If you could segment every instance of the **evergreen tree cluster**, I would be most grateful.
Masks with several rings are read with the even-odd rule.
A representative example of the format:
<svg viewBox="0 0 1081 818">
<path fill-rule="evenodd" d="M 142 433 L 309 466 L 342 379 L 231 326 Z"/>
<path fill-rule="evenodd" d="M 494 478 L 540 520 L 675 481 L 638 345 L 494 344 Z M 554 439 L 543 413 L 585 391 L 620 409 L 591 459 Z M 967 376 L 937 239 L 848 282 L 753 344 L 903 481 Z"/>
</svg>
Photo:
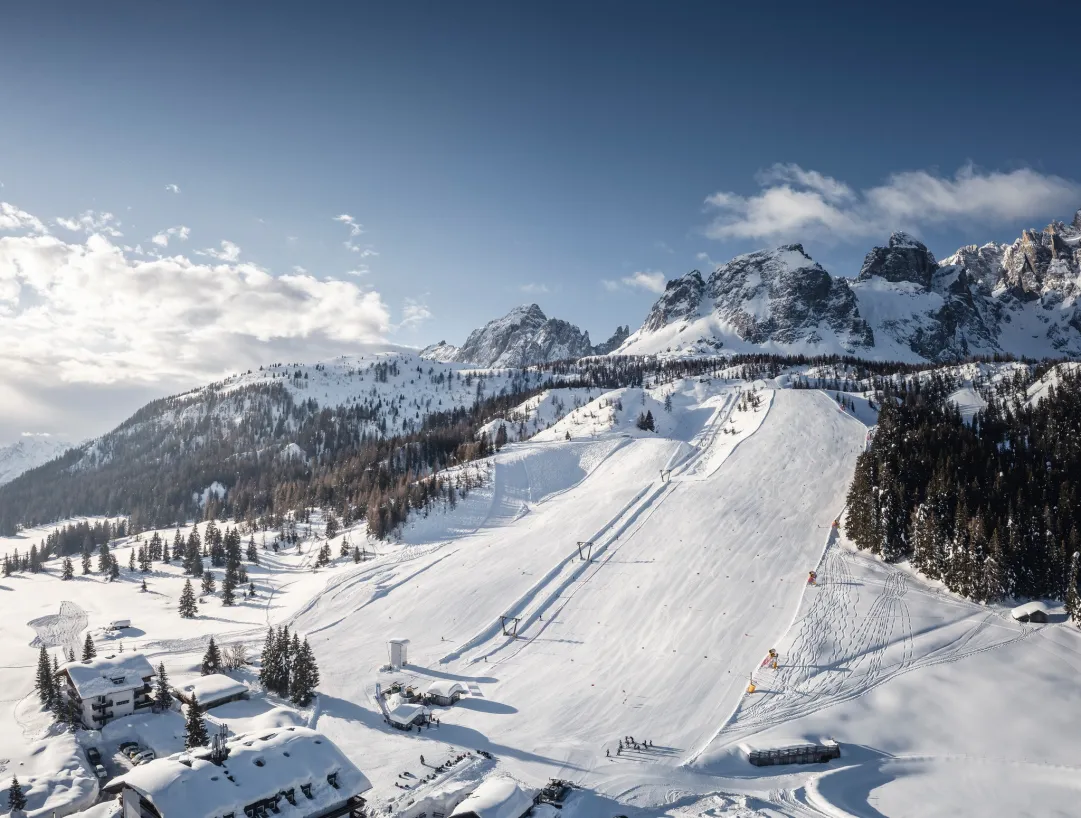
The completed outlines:
<svg viewBox="0 0 1081 818">
<path fill-rule="evenodd" d="M 296 633 L 290 634 L 287 625 L 277 629 L 269 628 L 263 650 L 261 661 L 260 680 L 266 690 L 280 696 L 289 698 L 298 706 L 307 706 L 311 701 L 320 680 L 318 668 L 312 651 L 306 638 L 302 642 Z"/>
<path fill-rule="evenodd" d="M 1047 387 L 1046 396 L 1034 406 L 1014 393 L 1004 400 L 992 394 L 987 406 L 966 423 L 956 406 L 946 401 L 947 385 L 939 383 L 905 385 L 882 393 L 878 425 L 869 448 L 858 459 L 847 505 L 846 531 L 858 546 L 892 561 L 908 557 L 923 574 L 943 581 L 950 590 L 980 602 L 1009 597 L 1038 597 L 1062 599 L 1077 613 L 1078 554 L 1081 550 L 1081 508 L 1077 491 L 1081 485 L 1081 376 L 1063 371 L 1058 384 Z"/>
</svg>

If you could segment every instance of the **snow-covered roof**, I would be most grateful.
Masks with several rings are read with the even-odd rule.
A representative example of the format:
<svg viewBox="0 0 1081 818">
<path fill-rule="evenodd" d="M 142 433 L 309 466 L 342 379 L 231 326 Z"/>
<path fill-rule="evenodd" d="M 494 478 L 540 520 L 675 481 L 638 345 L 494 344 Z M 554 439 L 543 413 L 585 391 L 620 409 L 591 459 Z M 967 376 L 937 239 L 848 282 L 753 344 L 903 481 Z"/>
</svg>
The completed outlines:
<svg viewBox="0 0 1081 818">
<path fill-rule="evenodd" d="M 87 663 L 77 662 L 69 662 L 61 665 L 59 669 L 68 673 L 80 698 L 86 698 L 105 695 L 116 691 L 141 687 L 146 679 L 155 675 L 155 671 L 142 653 L 130 653 L 96 658 Z"/>
<path fill-rule="evenodd" d="M 450 680 L 440 679 L 432 682 L 428 687 L 426 691 L 427 695 L 435 695 L 449 698 L 456 693 L 465 694 L 466 688 L 458 682 Z"/>
<path fill-rule="evenodd" d="M 389 719 L 398 724 L 403 725 L 410 724 L 417 715 L 422 712 L 427 715 L 430 711 L 430 709 L 422 705 L 403 702 L 388 712 Z"/>
<path fill-rule="evenodd" d="M 234 698 L 249 691 L 247 686 L 223 674 L 210 674 L 200 677 L 192 682 L 182 686 L 178 691 L 184 699 L 189 699 L 193 691 L 202 706 L 211 706 L 216 702 Z"/>
<path fill-rule="evenodd" d="M 293 788 L 298 805 L 294 807 L 283 797 L 277 806 L 282 818 L 312 814 L 341 804 L 372 787 L 369 780 L 328 738 L 306 727 L 291 727 L 265 734 L 253 733 L 239 736 L 226 743 L 229 755 L 220 766 L 199 755 L 178 754 L 146 763 L 109 782 L 107 789 L 114 792 L 129 786 L 153 804 L 163 818 L 212 818 L 230 813 L 243 816 L 245 806 Z M 302 794 L 300 786 L 311 784 L 311 800 Z M 327 776 L 337 772 L 337 789 L 328 782 Z M 189 759 L 191 766 L 181 762 L 181 758 Z"/>
<path fill-rule="evenodd" d="M 1012 609 L 1011 614 L 1015 619 L 1025 616 L 1030 616 L 1036 612 L 1040 612 L 1047 613 L 1047 607 L 1041 601 L 1032 601 L 1016 607 Z"/>
<path fill-rule="evenodd" d="M 533 799 L 513 779 L 502 777 L 493 777 L 482 782 L 474 792 L 457 806 L 450 817 L 474 814 L 481 818 L 521 818 L 533 805 Z"/>
</svg>

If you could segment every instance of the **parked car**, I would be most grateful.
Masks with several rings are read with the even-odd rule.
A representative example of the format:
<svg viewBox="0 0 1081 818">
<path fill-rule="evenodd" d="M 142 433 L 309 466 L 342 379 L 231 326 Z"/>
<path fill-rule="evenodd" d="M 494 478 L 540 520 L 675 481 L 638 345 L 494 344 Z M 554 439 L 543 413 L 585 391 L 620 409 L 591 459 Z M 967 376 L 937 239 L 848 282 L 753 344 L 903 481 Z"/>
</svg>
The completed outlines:
<svg viewBox="0 0 1081 818">
<path fill-rule="evenodd" d="M 143 751 L 137 744 L 124 750 L 124 754 L 130 759 L 133 759 Z"/>
<path fill-rule="evenodd" d="M 86 754 L 88 759 L 91 764 L 97 765 L 100 763 L 101 759 L 100 753 L 96 747 L 88 747 L 86 750 Z"/>
<path fill-rule="evenodd" d="M 129 749 L 138 747 L 138 743 L 133 741 L 124 741 L 126 742 L 121 742 L 118 746 L 119 751 L 123 753 L 127 754 Z"/>
<path fill-rule="evenodd" d="M 137 765 L 143 764 L 155 759 L 157 757 L 152 750 L 146 750 L 132 757 L 133 762 Z"/>
<path fill-rule="evenodd" d="M 95 773 L 99 780 L 104 781 L 108 778 L 108 774 L 104 767 L 100 764 L 96 764 L 94 768 Z"/>
</svg>

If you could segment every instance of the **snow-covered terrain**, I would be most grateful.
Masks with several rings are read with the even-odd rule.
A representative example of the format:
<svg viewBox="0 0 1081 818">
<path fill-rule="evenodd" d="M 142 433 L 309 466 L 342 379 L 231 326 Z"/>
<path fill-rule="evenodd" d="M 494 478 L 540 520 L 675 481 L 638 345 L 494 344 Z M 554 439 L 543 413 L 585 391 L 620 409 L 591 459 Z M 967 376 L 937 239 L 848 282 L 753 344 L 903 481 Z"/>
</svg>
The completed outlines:
<svg viewBox="0 0 1081 818">
<path fill-rule="evenodd" d="M 0 485 L 10 481 L 23 473 L 62 455 L 72 445 L 69 441 L 49 435 L 28 435 L 23 436 L 12 444 L 0 447 Z"/>
<path fill-rule="evenodd" d="M 80 609 L 101 648 L 142 649 L 180 685 L 193 678 L 210 633 L 221 643 L 243 642 L 257 656 L 268 624 L 285 623 L 311 641 L 322 675 L 317 701 L 303 711 L 259 691 L 255 669 L 233 672 L 253 688 L 253 698 L 210 711 L 234 733 L 291 723 L 311 724 L 335 741 L 372 781 L 373 814 L 413 816 L 427 796 L 499 771 L 535 789 L 556 776 L 578 783 L 559 814 L 572 818 L 600 816 L 798 816 L 1073 815 L 1081 779 L 1073 762 L 1081 746 L 1081 694 L 1075 693 L 1081 634 L 1058 613 L 1048 625 L 1018 625 L 1002 608 L 966 602 L 907 570 L 855 552 L 835 526 L 874 412 L 862 397 L 855 413 L 841 409 L 831 392 L 784 388 L 785 377 L 755 382 L 692 378 L 646 389 L 550 390 L 517 409 L 530 437 L 468 467 L 486 478 L 455 505 L 412 518 L 396 541 L 370 543 L 358 525 L 332 538 L 333 565 L 314 571 L 323 518 L 300 525 L 300 549 L 259 551 L 260 565 L 247 565 L 258 595 L 230 609 L 208 596 L 194 621 L 179 618 L 180 566 L 155 564 L 143 593 L 139 570 L 108 584 L 97 574 L 62 582 L 55 561 L 45 575 L 16 574 L 0 582 L 10 626 L 0 630 L 1 667 L 0 759 L 30 787 L 31 816 L 63 815 L 92 802 L 97 786 L 70 736 L 50 731 L 31 690 L 40 628 Z M 397 731 L 384 723 L 382 694 L 396 682 L 424 688 L 434 680 L 458 681 L 468 694 L 452 708 L 436 708 L 440 725 L 421 731 Z M 80 740 L 109 748 L 129 736 L 165 753 L 180 748 L 181 717 L 168 713 L 127 718 Z M 824 765 L 752 767 L 739 749 L 828 736 L 840 742 L 841 758 Z M 980 387 L 1008 375 L 1010 365 L 974 364 L 956 376 L 955 400 L 975 402 Z M 420 761 L 477 748 L 493 754 L 426 783 Z M 388 638 L 409 638 L 409 663 L 399 671 L 385 670 Z M 32 530 L 0 543 L 0 550 L 23 552 L 46 531 Z M 346 537 L 375 556 L 361 563 L 337 555 Z M 321 372 L 308 377 L 312 393 L 347 387 Z M 133 629 L 122 636 L 101 630 L 106 621 L 130 617 Z M 657 431 L 639 429 L 637 416 L 649 411 Z M 126 567 L 130 537 L 113 548 Z M 769 648 L 778 650 L 778 668 L 762 666 Z"/>
</svg>

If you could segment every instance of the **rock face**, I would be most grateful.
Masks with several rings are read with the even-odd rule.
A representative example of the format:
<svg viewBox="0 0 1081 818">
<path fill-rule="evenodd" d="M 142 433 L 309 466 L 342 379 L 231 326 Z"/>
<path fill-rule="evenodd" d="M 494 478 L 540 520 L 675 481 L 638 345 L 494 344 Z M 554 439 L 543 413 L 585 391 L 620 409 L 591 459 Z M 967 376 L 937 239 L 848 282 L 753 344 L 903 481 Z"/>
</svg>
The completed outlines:
<svg viewBox="0 0 1081 818">
<path fill-rule="evenodd" d="M 627 338 L 630 334 L 630 328 L 628 324 L 623 326 L 618 326 L 609 339 L 594 346 L 592 355 L 605 355 L 610 353 L 619 347 Z"/>
<path fill-rule="evenodd" d="M 892 282 L 908 281 L 926 287 L 930 287 L 933 275 L 938 266 L 934 257 L 924 244 L 904 232 L 896 232 L 890 235 L 887 247 L 875 247 L 866 256 L 858 277 L 861 281 L 876 276 Z"/>
<path fill-rule="evenodd" d="M 515 308 L 505 316 L 490 322 L 483 327 L 472 332 L 460 349 L 444 342 L 427 348 L 420 353 L 422 357 L 438 360 L 461 362 L 483 367 L 518 367 L 567 359 L 575 359 L 593 354 L 594 350 L 588 334 L 565 321 L 547 318 L 539 306 L 534 304 Z M 437 354 L 449 357 L 436 358 Z"/>
<path fill-rule="evenodd" d="M 764 351 L 817 354 L 846 354 L 881 359 L 949 361 L 968 356 L 1002 353 L 1040 357 L 1081 354 L 1081 209 L 1068 224 L 1057 220 L 1042 230 L 1027 230 L 1012 244 L 967 245 L 939 263 L 925 245 L 906 233 L 893 233 L 886 244 L 869 251 L 855 280 L 831 276 L 796 244 L 741 256 L 717 268 L 705 281 L 697 270 L 670 282 L 638 330 L 616 351 L 621 354 L 712 354 L 723 348 L 737 352 Z"/>
</svg>

